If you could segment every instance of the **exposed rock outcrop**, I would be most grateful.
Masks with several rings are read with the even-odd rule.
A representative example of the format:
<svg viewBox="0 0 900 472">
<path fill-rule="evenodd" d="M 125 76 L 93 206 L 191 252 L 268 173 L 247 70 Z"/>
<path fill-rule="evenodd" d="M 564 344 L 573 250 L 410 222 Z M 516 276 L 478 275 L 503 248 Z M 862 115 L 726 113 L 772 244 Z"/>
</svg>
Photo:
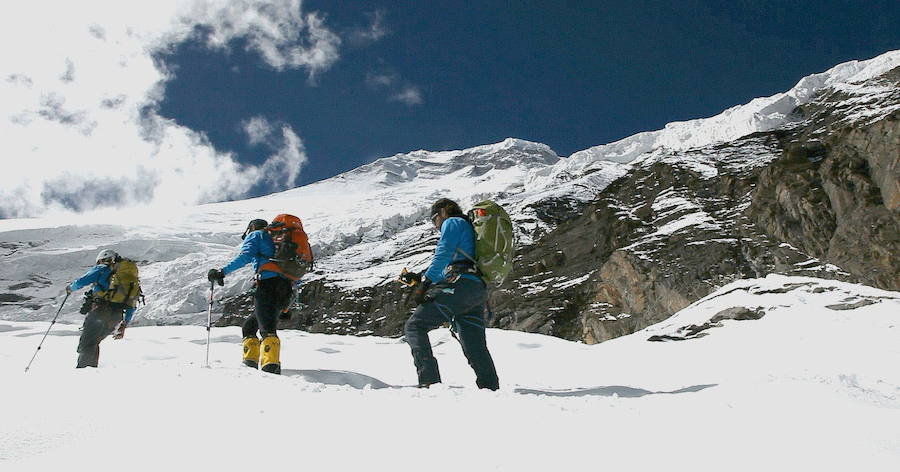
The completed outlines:
<svg viewBox="0 0 900 472">
<path fill-rule="evenodd" d="M 553 196 L 528 204 L 529 214 L 553 231 L 528 235 L 534 243 L 520 248 L 510 279 L 492 292 L 492 326 L 541 333 L 592 344 L 628 334 L 660 321 L 732 280 L 776 273 L 855 281 L 900 291 L 900 71 L 896 70 L 852 87 L 828 91 L 794 112 L 803 121 L 787 128 L 753 134 L 731 142 L 683 151 L 656 149 L 632 163 L 629 172 L 605 188 L 588 204 Z M 303 286 L 301 298 L 305 304 L 283 325 L 317 332 L 398 335 L 409 311 L 402 303 L 405 294 L 393 281 L 351 290 L 339 288 L 322 278 Z M 246 299 L 225 312 L 247 314 Z M 723 314 L 737 320 L 749 314 L 742 312 Z"/>
</svg>

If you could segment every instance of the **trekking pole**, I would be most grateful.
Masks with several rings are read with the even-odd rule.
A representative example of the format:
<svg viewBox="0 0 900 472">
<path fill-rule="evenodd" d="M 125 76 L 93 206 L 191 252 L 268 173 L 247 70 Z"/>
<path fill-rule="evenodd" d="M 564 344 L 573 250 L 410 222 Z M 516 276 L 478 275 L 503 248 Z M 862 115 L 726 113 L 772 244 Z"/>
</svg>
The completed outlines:
<svg viewBox="0 0 900 472">
<path fill-rule="evenodd" d="M 65 297 L 51 322 L 51 323 L 39 344 L 33 356 L 26 367 L 25 372 L 27 373 L 29 369 L 37 354 L 40 350 L 44 341 L 55 323 L 63 307 L 69 296 L 69 293 L 67 292 Z"/>
<path fill-rule="evenodd" d="M 209 362 L 210 340 L 211 322 L 211 315 L 213 303 L 213 297 L 215 281 L 211 281 L 210 289 L 207 327 L 206 362 L 206 367 L 209 368 L 210 367 Z"/>
</svg>

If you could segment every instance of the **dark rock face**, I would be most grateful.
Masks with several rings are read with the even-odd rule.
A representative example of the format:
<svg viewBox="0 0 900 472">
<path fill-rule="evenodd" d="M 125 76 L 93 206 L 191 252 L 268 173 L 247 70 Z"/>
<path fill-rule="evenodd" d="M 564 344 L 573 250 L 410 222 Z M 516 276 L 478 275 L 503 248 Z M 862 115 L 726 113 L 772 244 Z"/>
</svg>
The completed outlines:
<svg viewBox="0 0 900 472">
<path fill-rule="evenodd" d="M 796 112 L 808 117 L 801 125 L 788 129 L 754 135 L 720 146 L 681 153 L 662 151 L 639 162 L 630 173 L 600 193 L 599 198 L 582 215 L 567 222 L 532 247 L 523 248 L 520 267 L 506 290 L 496 293 L 493 300 L 501 315 L 495 326 L 543 333 L 593 343 L 630 333 L 660 321 L 727 282 L 743 277 L 760 277 L 770 273 L 805 275 L 860 282 L 892 290 L 900 289 L 900 212 L 898 208 L 900 173 L 900 112 L 896 111 L 868 122 L 855 117 L 864 116 L 858 103 L 847 107 L 848 96 L 832 92 Z M 900 75 L 896 70 L 874 81 L 889 82 L 891 93 L 881 96 L 880 107 L 900 104 Z M 549 265 L 544 261 L 552 256 L 565 264 Z"/>
<path fill-rule="evenodd" d="M 782 133 L 764 133 L 732 143 L 687 153 L 664 152 L 651 156 L 636 165 L 633 171 L 603 191 L 598 200 L 587 208 L 582 215 L 563 224 L 534 246 L 524 248 L 513 280 L 492 298 L 500 316 L 495 324 L 500 327 L 537 332 L 593 343 L 628 334 L 662 320 L 718 287 L 739 278 L 762 276 L 773 271 L 785 271 L 810 258 L 796 249 L 781 246 L 780 241 L 766 237 L 745 215 L 760 172 L 780 155 L 785 137 Z"/>
<path fill-rule="evenodd" d="M 810 126 L 800 131 L 781 159 L 763 171 L 750 211 L 753 221 L 769 234 L 791 244 L 816 257 L 833 264 L 855 275 L 860 282 L 892 290 L 900 289 L 900 163 L 900 112 L 895 112 L 871 124 L 846 123 L 836 119 L 854 110 L 840 112 L 833 101 L 846 97 L 831 95 L 809 105 L 802 111 L 810 116 Z M 900 72 L 894 70 L 879 80 L 892 80 L 894 92 L 890 97 L 900 104 Z"/>
<path fill-rule="evenodd" d="M 860 282 L 891 290 L 900 290 L 900 69 L 869 81 L 885 90 L 870 101 L 854 98 L 850 92 L 828 92 L 795 112 L 804 120 L 792 127 L 747 136 L 733 142 L 686 151 L 657 150 L 638 159 L 628 173 L 598 193 L 596 200 L 586 205 L 549 197 L 532 205 L 533 213 L 554 230 L 519 250 L 513 274 L 490 295 L 494 314 L 490 326 L 540 333 L 593 344 L 628 334 L 663 320 L 719 287 L 737 279 L 779 273 Z M 411 309 L 403 304 L 405 293 L 394 281 L 351 291 L 342 290 L 320 279 L 303 286 L 301 297 L 304 304 L 281 326 L 325 333 L 399 335 Z M 253 307 L 248 298 L 227 308 L 223 323 L 235 323 Z M 763 315 L 746 309 L 722 314 L 721 319 L 750 319 Z M 700 336 L 708 327 L 699 327 L 691 336 Z M 878 115 L 871 110 L 879 107 L 889 111 Z"/>
<path fill-rule="evenodd" d="M 300 304 L 293 304 L 287 315 L 282 316 L 278 325 L 278 329 L 300 329 L 314 333 L 337 334 L 375 335 L 390 336 L 402 333 L 403 325 L 413 309 L 405 304 L 407 292 L 400 289 L 399 284 L 392 283 L 375 287 L 368 287 L 352 291 L 346 291 L 327 284 L 322 279 L 303 285 L 300 295 Z M 246 317 L 252 314 L 254 305 L 252 293 L 248 293 L 241 296 L 232 298 L 225 301 L 222 308 L 224 315 L 216 322 L 216 326 L 240 325 Z"/>
</svg>

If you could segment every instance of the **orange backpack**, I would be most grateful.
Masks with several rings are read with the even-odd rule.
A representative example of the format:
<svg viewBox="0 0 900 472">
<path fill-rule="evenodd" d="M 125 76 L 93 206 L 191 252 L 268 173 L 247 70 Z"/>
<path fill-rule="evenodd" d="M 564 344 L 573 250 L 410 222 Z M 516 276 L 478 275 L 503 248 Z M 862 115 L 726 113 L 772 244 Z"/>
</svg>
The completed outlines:
<svg viewBox="0 0 900 472">
<path fill-rule="evenodd" d="M 279 273 L 292 280 L 298 280 L 312 267 L 313 257 L 307 234 L 304 232 L 301 220 L 296 216 L 285 214 L 281 214 L 276 216 L 270 224 L 265 229 L 272 238 L 275 246 L 275 252 L 270 261 L 260 266 L 259 271 L 265 270 Z"/>
</svg>

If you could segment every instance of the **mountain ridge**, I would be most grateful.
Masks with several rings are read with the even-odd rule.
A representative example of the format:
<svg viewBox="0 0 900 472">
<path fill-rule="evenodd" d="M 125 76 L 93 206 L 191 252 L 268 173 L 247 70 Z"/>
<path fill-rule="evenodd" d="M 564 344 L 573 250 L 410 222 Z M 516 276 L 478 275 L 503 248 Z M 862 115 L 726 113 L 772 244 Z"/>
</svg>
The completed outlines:
<svg viewBox="0 0 900 472">
<path fill-rule="evenodd" d="M 301 215 L 319 261 L 316 272 L 309 274 L 293 319 L 284 326 L 322 332 L 397 335 L 405 313 L 398 304 L 403 295 L 392 281 L 402 268 L 419 269 L 427 262 L 437 237 L 427 222 L 427 209 L 437 197 L 450 196 L 466 207 L 485 197 L 495 199 L 507 208 L 515 220 L 520 253 L 513 279 L 494 293 L 493 301 L 498 310 L 492 325 L 593 342 L 634 331 L 736 277 L 764 275 L 773 271 L 853 278 L 845 269 L 828 270 L 831 256 L 819 240 L 835 231 L 814 221 L 792 223 L 782 202 L 753 201 L 763 168 L 792 169 L 796 161 L 806 159 L 807 182 L 821 187 L 818 162 L 843 162 L 844 157 L 828 160 L 829 152 L 844 145 L 822 141 L 822 136 L 844 136 L 849 129 L 858 130 L 853 152 L 862 153 L 878 127 L 878 136 L 891 136 L 899 103 L 895 78 L 888 72 L 854 84 L 821 90 L 790 115 L 803 119 L 776 130 L 752 133 L 735 140 L 679 150 L 659 146 L 626 164 L 603 159 L 560 158 L 548 146 L 515 138 L 457 151 L 415 151 L 388 157 L 323 181 L 255 199 L 203 205 L 162 216 L 132 213 L 120 220 L 112 213 L 97 214 L 117 225 L 92 227 L 91 216 L 60 229 L 67 220 L 0 221 L 0 243 L 6 251 L 0 270 L 0 318 L 33 320 L 47 318 L 58 286 L 80 275 L 99 247 L 110 247 L 139 260 L 149 304 L 138 311 L 138 324 L 205 323 L 208 289 L 204 271 L 230 261 L 248 220 L 287 212 Z M 898 191 L 888 188 L 896 165 L 878 160 L 870 164 L 876 184 L 863 171 L 830 180 L 835 188 L 858 178 L 857 188 L 876 188 L 891 205 L 888 212 L 855 203 L 854 195 L 841 193 L 839 208 L 860 208 L 857 220 L 864 224 L 867 214 L 880 214 L 881 224 L 893 225 Z M 235 274 L 217 294 L 222 324 L 235 323 L 248 313 L 246 290 L 252 286 L 252 275 L 246 269 Z M 811 185 L 796 185 L 797 201 L 829 201 L 828 192 L 805 196 Z M 700 257 L 666 248 L 672 246 L 703 247 Z M 688 261 L 715 269 L 709 277 L 683 265 Z M 864 237 L 890 253 L 891 242 L 883 236 Z M 777 172 L 763 182 L 774 187 L 790 180 Z M 675 270 L 655 273 L 654 265 L 667 257 Z M 889 153 L 898 146 L 889 138 L 881 144 L 877 155 Z M 892 288 L 890 274 L 871 282 Z M 774 214 L 745 213 L 751 209 L 777 208 Z M 784 220 L 786 228 L 809 228 L 793 233 L 771 223 Z M 857 64 L 847 70 L 870 73 L 873 68 Z M 63 318 L 77 318 L 74 308 L 66 307 Z M 821 222 L 833 221 L 843 212 L 830 212 Z M 812 234 L 816 243 L 809 247 L 801 239 Z M 888 267 L 891 258 L 880 258 L 878 267 Z M 840 259 L 852 260 L 858 245 Z M 881 56 L 896 60 L 900 50 Z"/>
</svg>

